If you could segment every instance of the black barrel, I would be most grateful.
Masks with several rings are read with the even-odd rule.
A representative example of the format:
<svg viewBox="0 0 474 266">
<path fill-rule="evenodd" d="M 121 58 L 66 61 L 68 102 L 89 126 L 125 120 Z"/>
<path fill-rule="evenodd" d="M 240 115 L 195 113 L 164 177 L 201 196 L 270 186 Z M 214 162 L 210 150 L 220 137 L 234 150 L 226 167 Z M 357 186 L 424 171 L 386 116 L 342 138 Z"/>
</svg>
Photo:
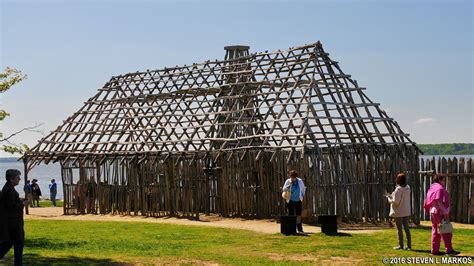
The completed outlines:
<svg viewBox="0 0 474 266">
<path fill-rule="evenodd" d="M 337 223 L 338 215 L 321 215 L 319 216 L 318 217 L 318 223 L 321 224 L 321 231 L 326 234 L 337 234 Z"/>
<path fill-rule="evenodd" d="M 281 233 L 287 235 L 291 235 L 296 234 L 296 226 L 297 216 L 291 215 L 287 215 L 289 216 L 280 216 L 281 228 Z"/>
</svg>

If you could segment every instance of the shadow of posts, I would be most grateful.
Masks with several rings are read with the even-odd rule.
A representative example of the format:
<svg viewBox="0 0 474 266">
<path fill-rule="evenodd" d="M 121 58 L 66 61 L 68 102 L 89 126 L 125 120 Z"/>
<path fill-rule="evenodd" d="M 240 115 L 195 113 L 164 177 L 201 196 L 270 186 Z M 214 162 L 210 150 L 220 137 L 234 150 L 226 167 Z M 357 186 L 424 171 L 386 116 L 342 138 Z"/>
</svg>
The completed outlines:
<svg viewBox="0 0 474 266">
<path fill-rule="evenodd" d="M 46 248 L 52 250 L 65 250 L 75 247 L 86 246 L 88 241 L 75 241 L 59 242 L 44 238 L 39 238 L 29 239 L 25 239 L 23 261 L 23 265 L 133 265 L 125 263 L 114 261 L 110 259 L 104 259 L 81 257 L 72 256 L 60 257 L 43 256 L 35 253 L 30 253 L 29 249 L 42 249 Z M 8 254 L 0 261 L 0 265 L 14 265 L 14 260 L 13 247 Z"/>
<path fill-rule="evenodd" d="M 133 265 L 126 263 L 118 262 L 108 259 L 85 258 L 72 256 L 55 258 L 51 257 L 47 257 L 41 256 L 37 254 L 24 254 L 23 259 L 23 265 Z M 7 254 L 4 259 L 0 263 L 0 264 L 4 263 L 6 265 L 14 265 L 14 259 L 13 254 Z"/>
</svg>

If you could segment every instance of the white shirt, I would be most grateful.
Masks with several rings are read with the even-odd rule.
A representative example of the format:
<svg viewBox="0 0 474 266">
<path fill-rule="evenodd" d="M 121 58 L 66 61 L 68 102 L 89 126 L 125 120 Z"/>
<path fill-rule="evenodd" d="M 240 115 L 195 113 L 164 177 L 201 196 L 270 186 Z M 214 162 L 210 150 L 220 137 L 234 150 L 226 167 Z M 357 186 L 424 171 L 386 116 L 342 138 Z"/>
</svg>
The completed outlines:
<svg viewBox="0 0 474 266">
<path fill-rule="evenodd" d="M 300 194 L 299 197 L 302 202 L 306 189 L 306 187 L 303 182 L 299 177 L 295 178 L 297 179 L 299 187 Z M 288 178 L 285 182 L 283 186 L 283 191 L 287 191 L 290 190 L 291 192 L 291 178 Z M 289 199 L 285 201 L 288 203 L 291 200 Z"/>
</svg>

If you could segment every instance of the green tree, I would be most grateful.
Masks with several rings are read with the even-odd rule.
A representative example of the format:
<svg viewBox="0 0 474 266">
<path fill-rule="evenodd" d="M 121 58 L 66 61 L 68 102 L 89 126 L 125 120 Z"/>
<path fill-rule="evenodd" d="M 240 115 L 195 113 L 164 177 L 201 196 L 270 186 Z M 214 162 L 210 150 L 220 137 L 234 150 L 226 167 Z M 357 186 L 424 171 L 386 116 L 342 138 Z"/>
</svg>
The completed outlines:
<svg viewBox="0 0 474 266">
<path fill-rule="evenodd" d="M 18 83 L 27 78 L 27 76 L 20 71 L 14 68 L 6 67 L 4 71 L 0 73 L 0 93 L 4 93 L 10 89 L 14 85 Z M 28 150 L 28 146 L 24 144 L 16 144 L 10 141 L 12 137 L 26 130 L 32 130 L 38 126 L 31 127 L 25 128 L 8 136 L 4 136 L 0 131 L 0 146 L 1 144 L 0 150 L 12 153 L 23 153 Z M 2 109 L 0 109 L 0 122 L 2 122 L 6 117 L 10 115 L 9 113 Z"/>
</svg>

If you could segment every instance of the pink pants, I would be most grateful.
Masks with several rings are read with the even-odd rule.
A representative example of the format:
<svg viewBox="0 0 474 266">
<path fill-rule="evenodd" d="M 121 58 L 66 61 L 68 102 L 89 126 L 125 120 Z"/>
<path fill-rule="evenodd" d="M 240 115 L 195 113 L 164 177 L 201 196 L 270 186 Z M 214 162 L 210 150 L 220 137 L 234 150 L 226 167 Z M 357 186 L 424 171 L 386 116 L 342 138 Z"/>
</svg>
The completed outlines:
<svg viewBox="0 0 474 266">
<path fill-rule="evenodd" d="M 444 244 L 446 253 L 450 252 L 453 250 L 452 245 L 452 233 L 446 234 L 439 234 L 438 231 L 438 224 L 440 224 L 442 220 L 443 216 L 442 214 L 438 213 L 432 213 L 431 215 L 432 227 L 432 234 L 431 253 L 434 254 L 438 254 L 439 252 L 440 244 L 440 240 L 442 237 Z"/>
</svg>

